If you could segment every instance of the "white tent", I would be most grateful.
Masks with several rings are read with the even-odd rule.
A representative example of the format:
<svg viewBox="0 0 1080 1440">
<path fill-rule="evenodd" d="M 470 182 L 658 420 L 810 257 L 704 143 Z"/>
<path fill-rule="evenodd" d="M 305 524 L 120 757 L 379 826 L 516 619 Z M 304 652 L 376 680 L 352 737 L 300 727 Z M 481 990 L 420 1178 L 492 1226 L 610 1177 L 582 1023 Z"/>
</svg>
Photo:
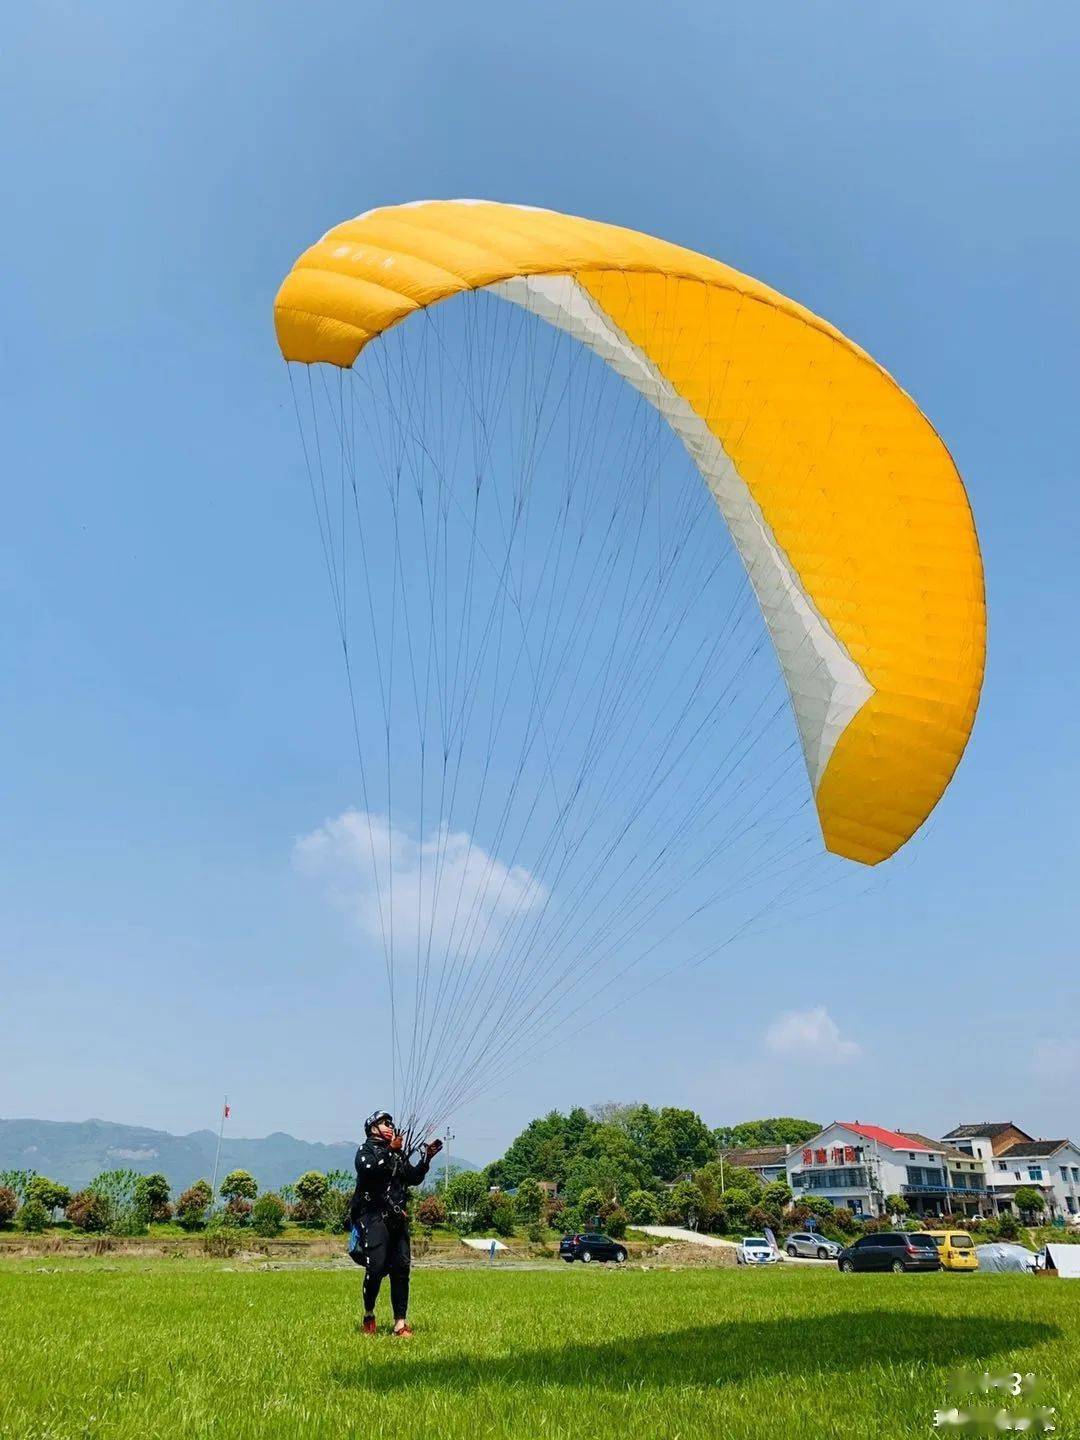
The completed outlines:
<svg viewBox="0 0 1080 1440">
<path fill-rule="evenodd" d="M 1046 1271 L 1055 1271 L 1060 1278 L 1080 1278 L 1080 1246 L 1069 1244 L 1051 1244 L 1046 1245 Z"/>
</svg>

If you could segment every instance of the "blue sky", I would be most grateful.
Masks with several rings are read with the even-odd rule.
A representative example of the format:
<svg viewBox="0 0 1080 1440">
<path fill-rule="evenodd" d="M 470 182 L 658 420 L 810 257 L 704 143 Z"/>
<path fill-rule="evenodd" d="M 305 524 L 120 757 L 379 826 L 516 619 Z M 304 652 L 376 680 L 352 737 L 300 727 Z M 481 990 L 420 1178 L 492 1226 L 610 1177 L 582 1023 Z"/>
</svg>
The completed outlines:
<svg viewBox="0 0 1080 1440">
<path fill-rule="evenodd" d="M 694 1106 L 714 1123 L 778 1112 L 942 1130 L 962 1120 L 1009 1118 L 1045 1136 L 1080 1130 L 1080 983 L 1076 939 L 1077 518 L 1075 362 L 1080 300 L 1075 268 L 1080 132 L 1073 63 L 1080 22 L 1067 4 L 770 5 L 324 6 L 59 5 L 45 0 L 9 20 L 0 73 L 7 220 L 3 230 L 6 515 L 0 545 L 4 717 L 0 1111 L 64 1120 L 96 1115 L 177 1130 L 213 1123 L 222 1092 L 234 1100 L 237 1134 L 351 1135 L 384 1086 L 362 1037 L 372 975 L 341 915 L 292 863 L 293 842 L 357 800 L 341 677 L 286 382 L 270 324 L 273 292 L 297 253 L 329 225 L 378 203 L 468 194 L 548 206 L 649 230 L 719 257 L 796 297 L 866 346 L 914 395 L 946 439 L 971 492 L 988 574 L 992 645 L 982 709 L 968 754 L 933 823 L 866 898 L 800 927 L 760 934 L 718 966 L 650 995 L 456 1124 L 464 1151 L 485 1159 L 540 1108 L 619 1097 Z"/>
</svg>

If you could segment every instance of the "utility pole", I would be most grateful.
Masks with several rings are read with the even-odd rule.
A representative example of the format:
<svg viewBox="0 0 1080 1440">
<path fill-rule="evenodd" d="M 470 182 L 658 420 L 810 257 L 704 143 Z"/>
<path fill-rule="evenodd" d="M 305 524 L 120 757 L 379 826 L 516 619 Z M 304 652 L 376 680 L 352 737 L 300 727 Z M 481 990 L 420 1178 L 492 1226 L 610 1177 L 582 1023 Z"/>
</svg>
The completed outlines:
<svg viewBox="0 0 1080 1440">
<path fill-rule="evenodd" d="M 456 1138 L 447 1127 L 444 1137 L 444 1148 L 445 1152 L 444 1171 L 444 1195 L 448 1188 L 450 1180 L 450 1142 Z"/>
<path fill-rule="evenodd" d="M 222 1106 L 213 1173 L 211 1204 L 211 1209 L 215 1208 L 217 1197 L 217 1182 L 224 1123 L 229 1114 L 229 1105 L 227 1095 Z"/>
</svg>

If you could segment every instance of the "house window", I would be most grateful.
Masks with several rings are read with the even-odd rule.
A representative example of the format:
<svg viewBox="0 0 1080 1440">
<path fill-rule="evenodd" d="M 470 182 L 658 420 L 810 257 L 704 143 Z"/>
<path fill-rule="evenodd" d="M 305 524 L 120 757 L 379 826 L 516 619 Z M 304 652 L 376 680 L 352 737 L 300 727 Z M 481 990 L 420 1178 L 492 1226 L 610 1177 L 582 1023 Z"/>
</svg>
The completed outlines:
<svg viewBox="0 0 1080 1440">
<path fill-rule="evenodd" d="M 1074 1182 L 1080 1182 L 1080 1167 L 1072 1167 L 1072 1177 Z"/>
<path fill-rule="evenodd" d="M 931 1167 L 909 1166 L 907 1168 L 907 1185 L 921 1188 L 926 1187 L 944 1188 L 944 1177 L 942 1171 Z"/>
<path fill-rule="evenodd" d="M 1006 1162 L 1000 1161 L 998 1163 L 998 1170 L 1002 1172 L 1007 1172 L 1007 1166 Z"/>
<path fill-rule="evenodd" d="M 837 1188 L 865 1188 L 867 1184 L 866 1170 L 861 1167 L 846 1167 L 841 1169 L 813 1170 L 804 1172 L 802 1184 L 805 1188 L 818 1191 Z"/>
<path fill-rule="evenodd" d="M 1060 1172 L 1061 1178 L 1066 1181 L 1069 1179 L 1069 1175 L 1068 1171 L 1069 1167 L 1065 1166 L 1060 1166 Z"/>
<path fill-rule="evenodd" d="M 1031 1165 L 1028 1169 L 1028 1175 L 1030 1180 L 1035 1181 L 1042 1181 L 1043 1177 L 1042 1167 L 1037 1165 Z"/>
</svg>

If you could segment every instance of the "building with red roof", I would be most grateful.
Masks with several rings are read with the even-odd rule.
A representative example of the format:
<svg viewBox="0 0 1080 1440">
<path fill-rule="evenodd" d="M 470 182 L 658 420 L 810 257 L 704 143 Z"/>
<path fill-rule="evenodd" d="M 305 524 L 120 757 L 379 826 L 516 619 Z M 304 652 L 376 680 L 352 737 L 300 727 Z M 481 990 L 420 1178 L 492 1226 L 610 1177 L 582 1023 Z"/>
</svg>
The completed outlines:
<svg viewBox="0 0 1080 1440">
<path fill-rule="evenodd" d="M 892 1197 L 899 1197 L 913 1215 L 929 1218 L 950 1214 L 976 1214 L 991 1207 L 984 1163 L 951 1145 L 916 1133 L 854 1121 L 831 1123 L 803 1145 L 792 1147 L 787 1156 L 787 1176 L 796 1201 L 817 1196 L 864 1217 L 885 1217 L 898 1208 Z"/>
</svg>

